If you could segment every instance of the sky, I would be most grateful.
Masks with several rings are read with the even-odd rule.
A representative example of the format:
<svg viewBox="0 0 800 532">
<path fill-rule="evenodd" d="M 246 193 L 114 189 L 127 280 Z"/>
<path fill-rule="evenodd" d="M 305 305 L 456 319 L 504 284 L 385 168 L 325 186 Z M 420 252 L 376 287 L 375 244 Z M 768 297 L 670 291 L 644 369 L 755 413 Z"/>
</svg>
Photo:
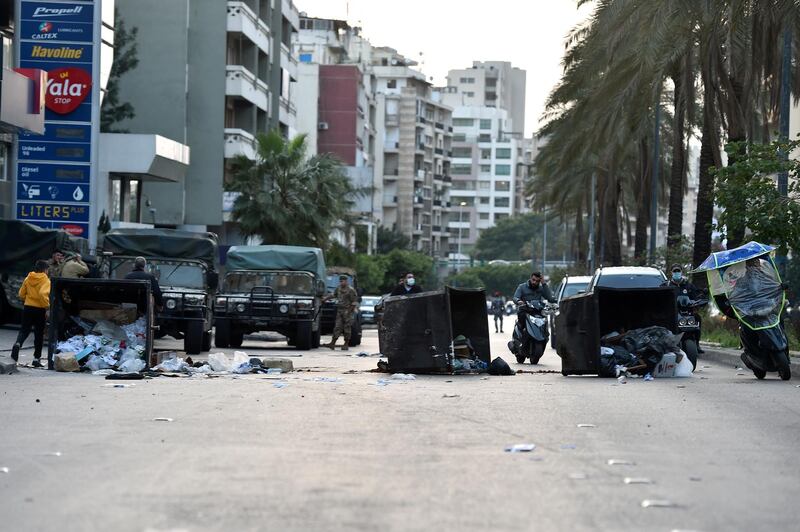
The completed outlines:
<svg viewBox="0 0 800 532">
<path fill-rule="evenodd" d="M 565 38 L 570 29 L 587 18 L 591 12 L 591 5 L 578 10 L 574 0 L 433 0 L 294 0 L 298 9 L 314 17 L 344 19 L 363 28 L 363 34 L 375 46 L 387 46 L 397 49 L 402 55 L 420 62 L 418 68 L 437 85 L 445 85 L 448 70 L 469 67 L 473 61 L 510 61 L 513 65 L 527 71 L 526 121 L 525 133 L 528 137 L 537 129 L 547 96 L 561 77 Z"/>
</svg>

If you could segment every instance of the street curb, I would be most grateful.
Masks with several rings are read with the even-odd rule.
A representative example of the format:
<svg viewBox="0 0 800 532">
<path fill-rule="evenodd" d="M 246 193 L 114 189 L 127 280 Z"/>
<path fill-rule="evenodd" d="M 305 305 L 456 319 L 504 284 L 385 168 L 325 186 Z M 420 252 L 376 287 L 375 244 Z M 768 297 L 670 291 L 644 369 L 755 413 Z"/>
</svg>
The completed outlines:
<svg viewBox="0 0 800 532">
<path fill-rule="evenodd" d="M 722 364 L 734 367 L 745 367 L 740 358 L 741 352 L 740 350 L 720 348 L 703 345 L 704 353 L 698 354 L 698 359 L 716 362 Z M 800 374 L 800 361 L 794 360 L 798 357 L 792 357 L 791 364 L 792 373 Z"/>
</svg>

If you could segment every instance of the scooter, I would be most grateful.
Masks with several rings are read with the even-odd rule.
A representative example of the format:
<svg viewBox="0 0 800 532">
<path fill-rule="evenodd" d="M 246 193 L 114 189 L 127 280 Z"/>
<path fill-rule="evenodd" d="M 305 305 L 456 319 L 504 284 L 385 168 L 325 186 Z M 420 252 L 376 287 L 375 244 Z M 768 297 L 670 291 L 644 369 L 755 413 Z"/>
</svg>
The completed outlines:
<svg viewBox="0 0 800 532">
<path fill-rule="evenodd" d="M 687 355 L 694 369 L 696 366 L 698 355 L 698 349 L 701 327 L 700 321 L 696 317 L 696 311 L 705 306 L 709 303 L 707 299 L 692 300 L 687 296 L 682 295 L 678 297 L 677 301 L 678 311 L 678 324 L 679 332 L 683 333 L 681 344 L 681 348 Z"/>
<path fill-rule="evenodd" d="M 791 380 L 791 367 L 788 349 L 788 342 L 782 325 L 757 330 L 753 330 L 740 324 L 740 337 L 744 350 L 740 358 L 745 365 L 753 372 L 757 379 L 764 379 L 767 372 L 777 372 L 782 380 Z"/>
<path fill-rule="evenodd" d="M 531 364 L 537 364 L 543 355 L 549 339 L 549 330 L 546 316 L 554 310 L 542 301 L 532 301 L 520 305 L 518 309 L 518 319 L 515 324 L 512 339 L 508 343 L 509 350 L 514 354 L 518 363 L 524 363 L 527 357 Z"/>
</svg>

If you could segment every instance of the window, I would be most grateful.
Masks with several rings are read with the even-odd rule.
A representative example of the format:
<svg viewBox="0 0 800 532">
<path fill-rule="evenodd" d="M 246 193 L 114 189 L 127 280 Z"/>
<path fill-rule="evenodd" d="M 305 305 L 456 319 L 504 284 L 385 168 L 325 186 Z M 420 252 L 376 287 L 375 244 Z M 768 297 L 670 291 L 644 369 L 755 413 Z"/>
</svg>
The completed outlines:
<svg viewBox="0 0 800 532">
<path fill-rule="evenodd" d="M 387 82 L 387 88 L 393 89 L 397 87 L 397 80 L 395 79 L 389 79 Z"/>
<path fill-rule="evenodd" d="M 464 93 L 466 97 L 470 97 L 470 98 L 475 96 L 475 93 L 471 91 L 465 91 Z"/>
<path fill-rule="evenodd" d="M 471 84 L 475 82 L 475 78 L 471 77 L 463 77 L 459 79 L 459 82 L 465 84 Z"/>
<path fill-rule="evenodd" d="M 495 157 L 498 159 L 510 159 L 511 157 L 511 149 L 509 148 L 497 148 L 495 151 Z"/>
<path fill-rule="evenodd" d="M 479 213 L 479 216 L 480 220 L 488 220 L 489 218 L 489 213 Z"/>
<path fill-rule="evenodd" d="M 511 200 L 507 197 L 496 197 L 494 201 L 494 206 L 497 207 L 509 207 L 510 201 Z"/>
<path fill-rule="evenodd" d="M 504 213 L 498 213 L 494 215 L 495 221 L 496 222 L 497 222 L 503 219 L 508 218 L 509 215 Z"/>
<path fill-rule="evenodd" d="M 486 78 L 486 79 L 485 83 L 487 87 L 496 87 L 497 85 L 497 78 Z"/>
<path fill-rule="evenodd" d="M 495 165 L 495 175 L 504 176 L 510 176 L 511 174 L 511 166 L 507 164 L 499 164 Z"/>
<path fill-rule="evenodd" d="M 451 167 L 451 175 L 471 175 L 472 171 L 472 164 L 452 164 Z"/>
<path fill-rule="evenodd" d="M 491 138 L 490 134 L 480 134 L 478 138 L 478 142 L 480 143 L 484 143 L 491 142 Z"/>
<path fill-rule="evenodd" d="M 453 126 L 456 127 L 473 127 L 474 125 L 474 119 L 464 118 L 453 118 Z"/>
<path fill-rule="evenodd" d="M 299 62 L 306 63 L 311 63 L 313 58 L 313 54 L 309 53 L 303 53 L 299 54 Z"/>
<path fill-rule="evenodd" d="M 482 130 L 486 130 L 491 129 L 492 125 L 491 123 L 491 119 L 480 119 L 480 129 Z"/>
<path fill-rule="evenodd" d="M 505 192 L 510 190 L 510 181 L 496 181 L 495 184 L 495 190 L 497 191 L 501 191 Z"/>
<path fill-rule="evenodd" d="M 481 159 L 491 159 L 491 149 L 487 149 L 482 149 L 480 150 L 481 154 Z"/>
<path fill-rule="evenodd" d="M 466 134 L 462 133 L 454 133 L 453 136 L 453 141 L 456 142 L 466 142 Z"/>
<path fill-rule="evenodd" d="M 475 181 L 464 181 L 454 180 L 452 184 L 452 190 L 475 190 Z"/>
<path fill-rule="evenodd" d="M 465 203 L 464 207 L 465 206 L 474 206 L 474 197 L 465 197 L 451 196 L 451 205 L 455 208 L 461 207 L 460 203 Z"/>
<path fill-rule="evenodd" d="M 480 197 L 480 204 L 487 205 L 490 203 L 490 198 L 488 197 Z"/>
<path fill-rule="evenodd" d="M 488 181 L 480 181 L 479 184 L 479 189 L 482 190 L 490 190 L 491 183 Z"/>
<path fill-rule="evenodd" d="M 482 164 L 481 166 L 480 164 L 480 172 L 484 174 L 490 174 L 491 172 L 491 165 L 486 164 Z"/>
<path fill-rule="evenodd" d="M 453 153 L 452 157 L 459 158 L 472 158 L 472 147 L 454 147 L 452 151 Z"/>
</svg>

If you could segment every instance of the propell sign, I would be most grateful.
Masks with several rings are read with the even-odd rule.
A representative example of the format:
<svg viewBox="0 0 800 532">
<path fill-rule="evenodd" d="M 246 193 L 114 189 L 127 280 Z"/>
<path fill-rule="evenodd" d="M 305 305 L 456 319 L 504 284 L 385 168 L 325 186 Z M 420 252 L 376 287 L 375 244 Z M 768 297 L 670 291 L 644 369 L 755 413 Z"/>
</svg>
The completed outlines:
<svg viewBox="0 0 800 532">
<path fill-rule="evenodd" d="M 17 0 L 18 26 L 20 30 L 19 67 L 43 69 L 48 74 L 45 101 L 45 131 L 43 135 L 23 134 L 19 137 L 17 157 L 16 214 L 17 219 L 50 228 L 62 228 L 74 235 L 90 238 L 92 217 L 92 191 L 97 170 L 97 142 L 99 135 L 99 88 L 95 86 L 99 70 L 99 1 Z"/>
</svg>

